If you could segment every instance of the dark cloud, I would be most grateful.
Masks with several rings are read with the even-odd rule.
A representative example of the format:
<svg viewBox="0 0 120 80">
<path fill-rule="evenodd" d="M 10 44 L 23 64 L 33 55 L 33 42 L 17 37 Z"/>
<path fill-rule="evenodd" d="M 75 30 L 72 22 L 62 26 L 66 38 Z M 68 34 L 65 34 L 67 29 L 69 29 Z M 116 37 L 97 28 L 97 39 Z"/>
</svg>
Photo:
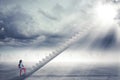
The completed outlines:
<svg viewBox="0 0 120 80">
<path fill-rule="evenodd" d="M 72 45 L 71 49 L 77 49 L 75 50 L 83 49 L 94 50 L 103 51 L 118 50 L 119 52 L 120 42 L 118 40 L 118 35 L 116 29 L 110 28 L 112 29 L 107 30 L 109 31 L 106 30 L 106 32 L 102 34 L 101 31 L 99 35 L 98 33 L 100 32 L 95 33 L 97 32 L 89 32 L 81 38 L 73 45 Z M 97 37 L 92 37 L 95 36 Z"/>
<path fill-rule="evenodd" d="M 38 45 L 43 42 L 45 42 L 43 41 L 47 38 L 44 36 L 40 36 L 32 39 L 20 39 L 12 38 L 8 37 L 0 41 L 0 47 L 6 47 L 4 46 L 8 47 L 6 46 L 13 47 L 33 47 Z"/>
<path fill-rule="evenodd" d="M 17 47 L 22 46 L 35 45 L 37 41 L 38 43 L 43 41 L 44 39 L 44 37 L 41 37 L 40 33 L 34 31 L 35 22 L 34 21 L 30 15 L 25 12 L 27 11 L 24 11 L 20 6 L 16 6 L 12 8 L 6 12 L 2 11 L 0 11 L 0 46 L 6 46 Z"/>
<path fill-rule="evenodd" d="M 106 36 L 102 35 L 97 35 L 99 36 L 95 39 L 90 47 L 93 49 L 100 49 L 105 50 L 109 49 L 114 48 L 117 46 L 115 45 L 120 43 L 117 43 L 117 36 L 115 35 L 117 35 L 115 30 L 113 30 L 115 29 L 111 30 L 106 34 L 104 35 Z"/>
<path fill-rule="evenodd" d="M 65 42 L 66 38 L 66 36 L 65 35 L 55 34 L 49 34 L 51 33 L 47 34 L 45 33 L 46 38 L 44 42 L 41 43 L 37 46 L 41 47 L 39 46 L 46 47 L 54 47 L 59 46 L 63 43 Z"/>
<path fill-rule="evenodd" d="M 111 0 L 115 3 L 120 3 L 120 0 Z"/>
<path fill-rule="evenodd" d="M 4 27 L 2 25 L 2 20 L 0 23 L 0 39 L 5 39 L 5 34 Z"/>
<path fill-rule="evenodd" d="M 2 47 L 6 46 L 7 48 L 7 46 L 12 47 L 53 47 L 58 46 L 65 41 L 66 38 L 67 37 L 59 34 L 44 33 L 41 33 L 43 34 L 36 37 L 30 38 L 24 38 L 20 39 L 22 38 L 8 37 L 3 38 L 5 39 L 0 40 L 0 47 Z"/>
<path fill-rule="evenodd" d="M 39 35 L 30 31 L 35 30 L 31 28 L 34 28 L 34 22 L 31 16 L 24 12 L 21 7 L 15 6 L 17 7 L 15 7 L 5 14 L 2 15 L 4 16 L 0 16 L 0 21 L 2 21 L 2 23 L 0 23 L 0 26 L 4 28 L 4 32 L 2 32 L 2 34 L 5 33 L 4 35 L 6 35 L 8 37 L 17 38 L 21 39 L 28 38 L 33 38 L 37 36 Z M 32 30 L 29 30 L 30 29 Z"/>
<path fill-rule="evenodd" d="M 45 18 L 47 18 L 51 20 L 59 20 L 57 18 L 52 15 L 51 15 L 48 13 L 40 9 L 39 10 L 38 12 L 42 14 Z"/>
<path fill-rule="evenodd" d="M 85 27 L 92 23 L 92 19 L 93 15 L 91 9 L 97 1 L 92 0 L 88 1 L 83 0 L 79 0 L 73 1 L 75 0 L 65 1 L 67 0 L 59 1 L 53 0 L 50 2 L 49 2 L 46 0 L 37 1 L 40 3 L 38 3 L 33 0 L 25 0 L 27 1 L 21 0 L 17 0 L 19 1 L 14 0 L 8 1 L 10 0 L 0 0 L 1 1 L 0 10 L 1 8 L 0 15 L 0 46 L 25 46 L 38 46 L 36 47 L 43 46 L 47 46 L 45 47 L 51 46 L 55 46 L 59 45 L 69 39 L 69 36 L 71 36 L 76 32 L 82 30 L 82 27 Z M 106 36 L 100 35 L 98 35 L 97 39 L 96 37 L 93 43 L 90 42 L 91 38 L 92 37 L 89 37 L 91 33 L 88 32 L 88 35 L 86 35 L 75 44 L 77 48 L 84 46 L 85 46 L 90 43 L 93 45 L 90 45 L 90 48 L 109 49 L 117 44 L 116 41 L 116 35 L 115 31 L 111 31 L 108 33 L 104 35 Z M 37 20 L 33 19 L 38 16 Z M 38 25 L 37 24 L 37 23 L 35 22 L 42 23 Z M 55 30 L 59 33 L 54 33 L 55 31 Z M 32 2 L 35 5 L 31 5 Z M 39 29 L 41 29 L 42 27 L 43 31 Z M 6 7 L 4 6 L 7 5 Z M 41 16 L 42 14 L 42 18 Z M 50 31 L 51 29 L 51 33 Z"/>
</svg>

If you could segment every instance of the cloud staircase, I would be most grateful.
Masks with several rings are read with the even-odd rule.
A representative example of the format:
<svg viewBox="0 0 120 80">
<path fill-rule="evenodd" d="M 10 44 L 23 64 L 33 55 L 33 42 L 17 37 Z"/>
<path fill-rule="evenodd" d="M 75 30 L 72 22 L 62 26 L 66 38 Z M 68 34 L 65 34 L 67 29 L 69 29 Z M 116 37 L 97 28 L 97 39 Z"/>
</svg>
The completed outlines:
<svg viewBox="0 0 120 80">
<path fill-rule="evenodd" d="M 63 43 L 60 47 L 57 48 L 59 49 L 57 49 L 44 58 L 43 57 L 42 61 L 38 61 L 40 62 L 38 63 L 32 67 L 32 68 L 28 73 L 27 71 L 26 75 L 22 75 L 21 77 L 17 76 L 9 80 L 23 80 L 27 78 L 37 71 L 41 68 L 52 60 L 64 51 L 68 48 L 73 44 L 76 42 L 85 35 L 87 34 L 87 32 L 90 28 L 91 27 L 87 28 L 89 27 L 82 29 L 82 30 L 74 35 L 69 39 Z"/>
</svg>

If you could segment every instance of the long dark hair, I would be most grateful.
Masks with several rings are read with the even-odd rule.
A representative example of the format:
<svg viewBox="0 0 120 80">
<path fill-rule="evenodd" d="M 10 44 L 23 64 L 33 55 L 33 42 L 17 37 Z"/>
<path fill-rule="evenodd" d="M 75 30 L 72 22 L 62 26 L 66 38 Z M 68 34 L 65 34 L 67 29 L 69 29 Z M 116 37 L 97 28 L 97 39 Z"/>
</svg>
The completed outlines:
<svg viewBox="0 0 120 80">
<path fill-rule="evenodd" d="M 19 60 L 19 64 L 22 63 L 22 60 Z"/>
<path fill-rule="evenodd" d="M 22 60 L 19 60 L 19 62 L 18 67 L 21 68 L 20 65 L 22 62 Z"/>
</svg>

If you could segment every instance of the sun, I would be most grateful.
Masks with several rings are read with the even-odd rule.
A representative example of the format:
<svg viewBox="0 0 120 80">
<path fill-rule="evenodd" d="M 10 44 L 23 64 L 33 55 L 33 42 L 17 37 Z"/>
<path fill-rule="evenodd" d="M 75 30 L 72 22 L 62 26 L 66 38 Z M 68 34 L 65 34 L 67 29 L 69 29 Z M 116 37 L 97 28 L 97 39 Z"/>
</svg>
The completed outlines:
<svg viewBox="0 0 120 80">
<path fill-rule="evenodd" d="M 99 22 L 100 24 L 105 25 L 111 25 L 115 23 L 115 18 L 117 15 L 117 9 L 113 4 L 107 3 L 98 3 L 95 7 L 94 11 L 95 13 L 95 20 Z"/>
</svg>

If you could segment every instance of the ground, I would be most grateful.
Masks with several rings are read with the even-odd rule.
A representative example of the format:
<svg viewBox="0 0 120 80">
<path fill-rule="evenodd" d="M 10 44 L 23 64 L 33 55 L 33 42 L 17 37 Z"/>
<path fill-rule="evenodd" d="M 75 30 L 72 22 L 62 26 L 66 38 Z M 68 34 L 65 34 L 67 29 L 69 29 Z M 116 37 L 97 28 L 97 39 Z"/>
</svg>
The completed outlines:
<svg viewBox="0 0 120 80">
<path fill-rule="evenodd" d="M 118 73 L 119 75 L 118 67 L 116 64 L 112 65 L 114 64 L 105 65 L 91 64 L 75 64 L 77 65 L 70 63 L 49 63 L 43 67 L 38 71 L 36 72 L 28 78 L 25 80 L 119 80 L 119 78 Z M 16 64 L 6 64 L 1 63 L 0 66 L 0 80 L 8 80 L 14 77 L 19 75 L 19 69 L 18 69 Z M 26 68 L 27 66 L 27 71 L 31 70 L 30 69 L 30 66 L 27 65 Z"/>
</svg>

